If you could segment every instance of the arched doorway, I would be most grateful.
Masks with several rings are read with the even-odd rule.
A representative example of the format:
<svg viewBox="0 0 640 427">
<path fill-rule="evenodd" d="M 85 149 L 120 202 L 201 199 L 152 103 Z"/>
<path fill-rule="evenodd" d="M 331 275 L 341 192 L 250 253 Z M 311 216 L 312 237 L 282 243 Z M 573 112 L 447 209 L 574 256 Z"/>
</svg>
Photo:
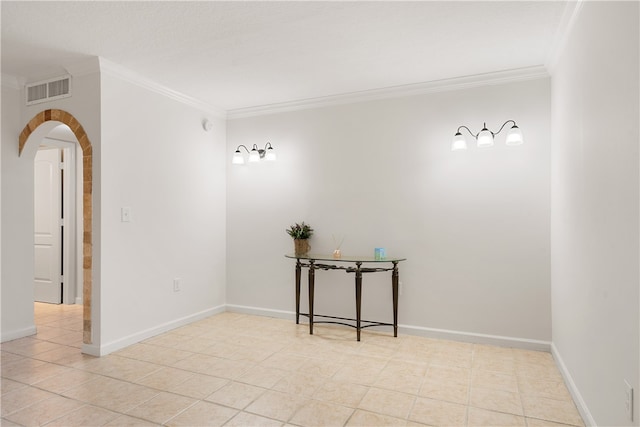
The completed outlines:
<svg viewBox="0 0 640 427">
<path fill-rule="evenodd" d="M 92 145 L 85 131 L 77 119 L 68 112 L 57 109 L 48 109 L 37 114 L 26 124 L 19 137 L 19 154 L 22 155 L 24 149 L 35 130 L 43 124 L 49 122 L 57 122 L 67 125 L 74 134 L 82 150 L 83 164 L 83 199 L 82 203 L 83 209 L 83 277 L 83 343 L 92 344 L 91 300 L 92 296 L 92 220 L 93 216 L 92 203 L 93 176 L 92 163 Z"/>
</svg>

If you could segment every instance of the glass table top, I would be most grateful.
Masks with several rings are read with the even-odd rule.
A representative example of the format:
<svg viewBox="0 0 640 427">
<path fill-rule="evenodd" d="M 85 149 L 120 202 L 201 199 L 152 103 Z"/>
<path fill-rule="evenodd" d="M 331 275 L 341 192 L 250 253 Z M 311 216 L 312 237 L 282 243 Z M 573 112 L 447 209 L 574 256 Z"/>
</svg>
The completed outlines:
<svg viewBox="0 0 640 427">
<path fill-rule="evenodd" d="M 395 262 L 405 261 L 407 258 L 387 256 L 385 258 L 377 259 L 373 256 L 367 256 L 343 255 L 337 259 L 331 254 L 308 254 L 304 255 L 286 254 L 285 257 L 293 259 L 306 260 L 323 261 L 346 262 L 363 262 L 372 263 Z"/>
</svg>

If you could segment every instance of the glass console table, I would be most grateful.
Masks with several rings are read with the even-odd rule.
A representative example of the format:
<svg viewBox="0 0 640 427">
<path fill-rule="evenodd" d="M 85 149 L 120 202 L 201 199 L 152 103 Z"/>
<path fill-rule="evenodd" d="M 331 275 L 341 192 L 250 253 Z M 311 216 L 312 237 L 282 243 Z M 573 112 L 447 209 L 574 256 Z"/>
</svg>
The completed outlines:
<svg viewBox="0 0 640 427">
<path fill-rule="evenodd" d="M 393 326 L 394 337 L 397 337 L 398 321 L 398 290 L 399 278 L 398 263 L 407 259 L 389 257 L 381 259 L 377 259 L 373 257 L 351 256 L 343 256 L 335 259 L 332 255 L 318 255 L 312 254 L 302 255 L 286 254 L 286 258 L 296 259 L 295 276 L 296 302 L 296 324 L 299 324 L 299 319 L 301 315 L 309 318 L 309 330 L 312 335 L 314 323 L 330 323 L 339 324 L 356 328 L 357 334 L 357 341 L 360 341 L 360 333 L 363 328 L 375 326 Z M 315 314 L 315 317 L 334 320 L 314 321 L 314 298 L 315 270 L 342 270 L 348 273 L 355 273 L 356 319 Z M 393 307 L 393 324 L 389 323 L 361 320 L 362 277 L 364 273 L 386 272 L 391 271 L 391 276 Z M 301 271 L 303 267 L 308 268 L 308 281 L 309 313 L 300 313 Z M 345 323 L 344 321 L 356 322 L 355 324 Z"/>
</svg>

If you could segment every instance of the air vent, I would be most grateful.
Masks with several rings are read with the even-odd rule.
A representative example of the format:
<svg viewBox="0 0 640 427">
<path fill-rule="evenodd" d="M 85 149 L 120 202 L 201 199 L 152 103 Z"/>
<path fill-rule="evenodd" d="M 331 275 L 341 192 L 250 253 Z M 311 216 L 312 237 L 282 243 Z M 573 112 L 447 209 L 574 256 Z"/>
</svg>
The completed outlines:
<svg viewBox="0 0 640 427">
<path fill-rule="evenodd" d="M 71 75 L 65 76 L 33 83 L 26 85 L 26 105 L 30 105 L 54 100 L 69 97 L 71 96 Z"/>
</svg>

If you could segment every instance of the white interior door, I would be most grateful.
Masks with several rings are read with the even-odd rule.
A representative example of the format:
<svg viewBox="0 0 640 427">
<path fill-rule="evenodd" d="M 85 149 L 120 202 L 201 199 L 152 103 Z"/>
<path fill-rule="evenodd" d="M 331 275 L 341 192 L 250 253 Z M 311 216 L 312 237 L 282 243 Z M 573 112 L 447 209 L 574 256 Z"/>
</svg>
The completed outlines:
<svg viewBox="0 0 640 427">
<path fill-rule="evenodd" d="M 61 150 L 57 148 L 44 148 L 38 150 L 35 158 L 34 195 L 34 251 L 35 255 L 34 276 L 34 297 L 36 301 L 60 304 L 62 300 L 61 267 L 61 191 L 60 155 Z"/>
</svg>

